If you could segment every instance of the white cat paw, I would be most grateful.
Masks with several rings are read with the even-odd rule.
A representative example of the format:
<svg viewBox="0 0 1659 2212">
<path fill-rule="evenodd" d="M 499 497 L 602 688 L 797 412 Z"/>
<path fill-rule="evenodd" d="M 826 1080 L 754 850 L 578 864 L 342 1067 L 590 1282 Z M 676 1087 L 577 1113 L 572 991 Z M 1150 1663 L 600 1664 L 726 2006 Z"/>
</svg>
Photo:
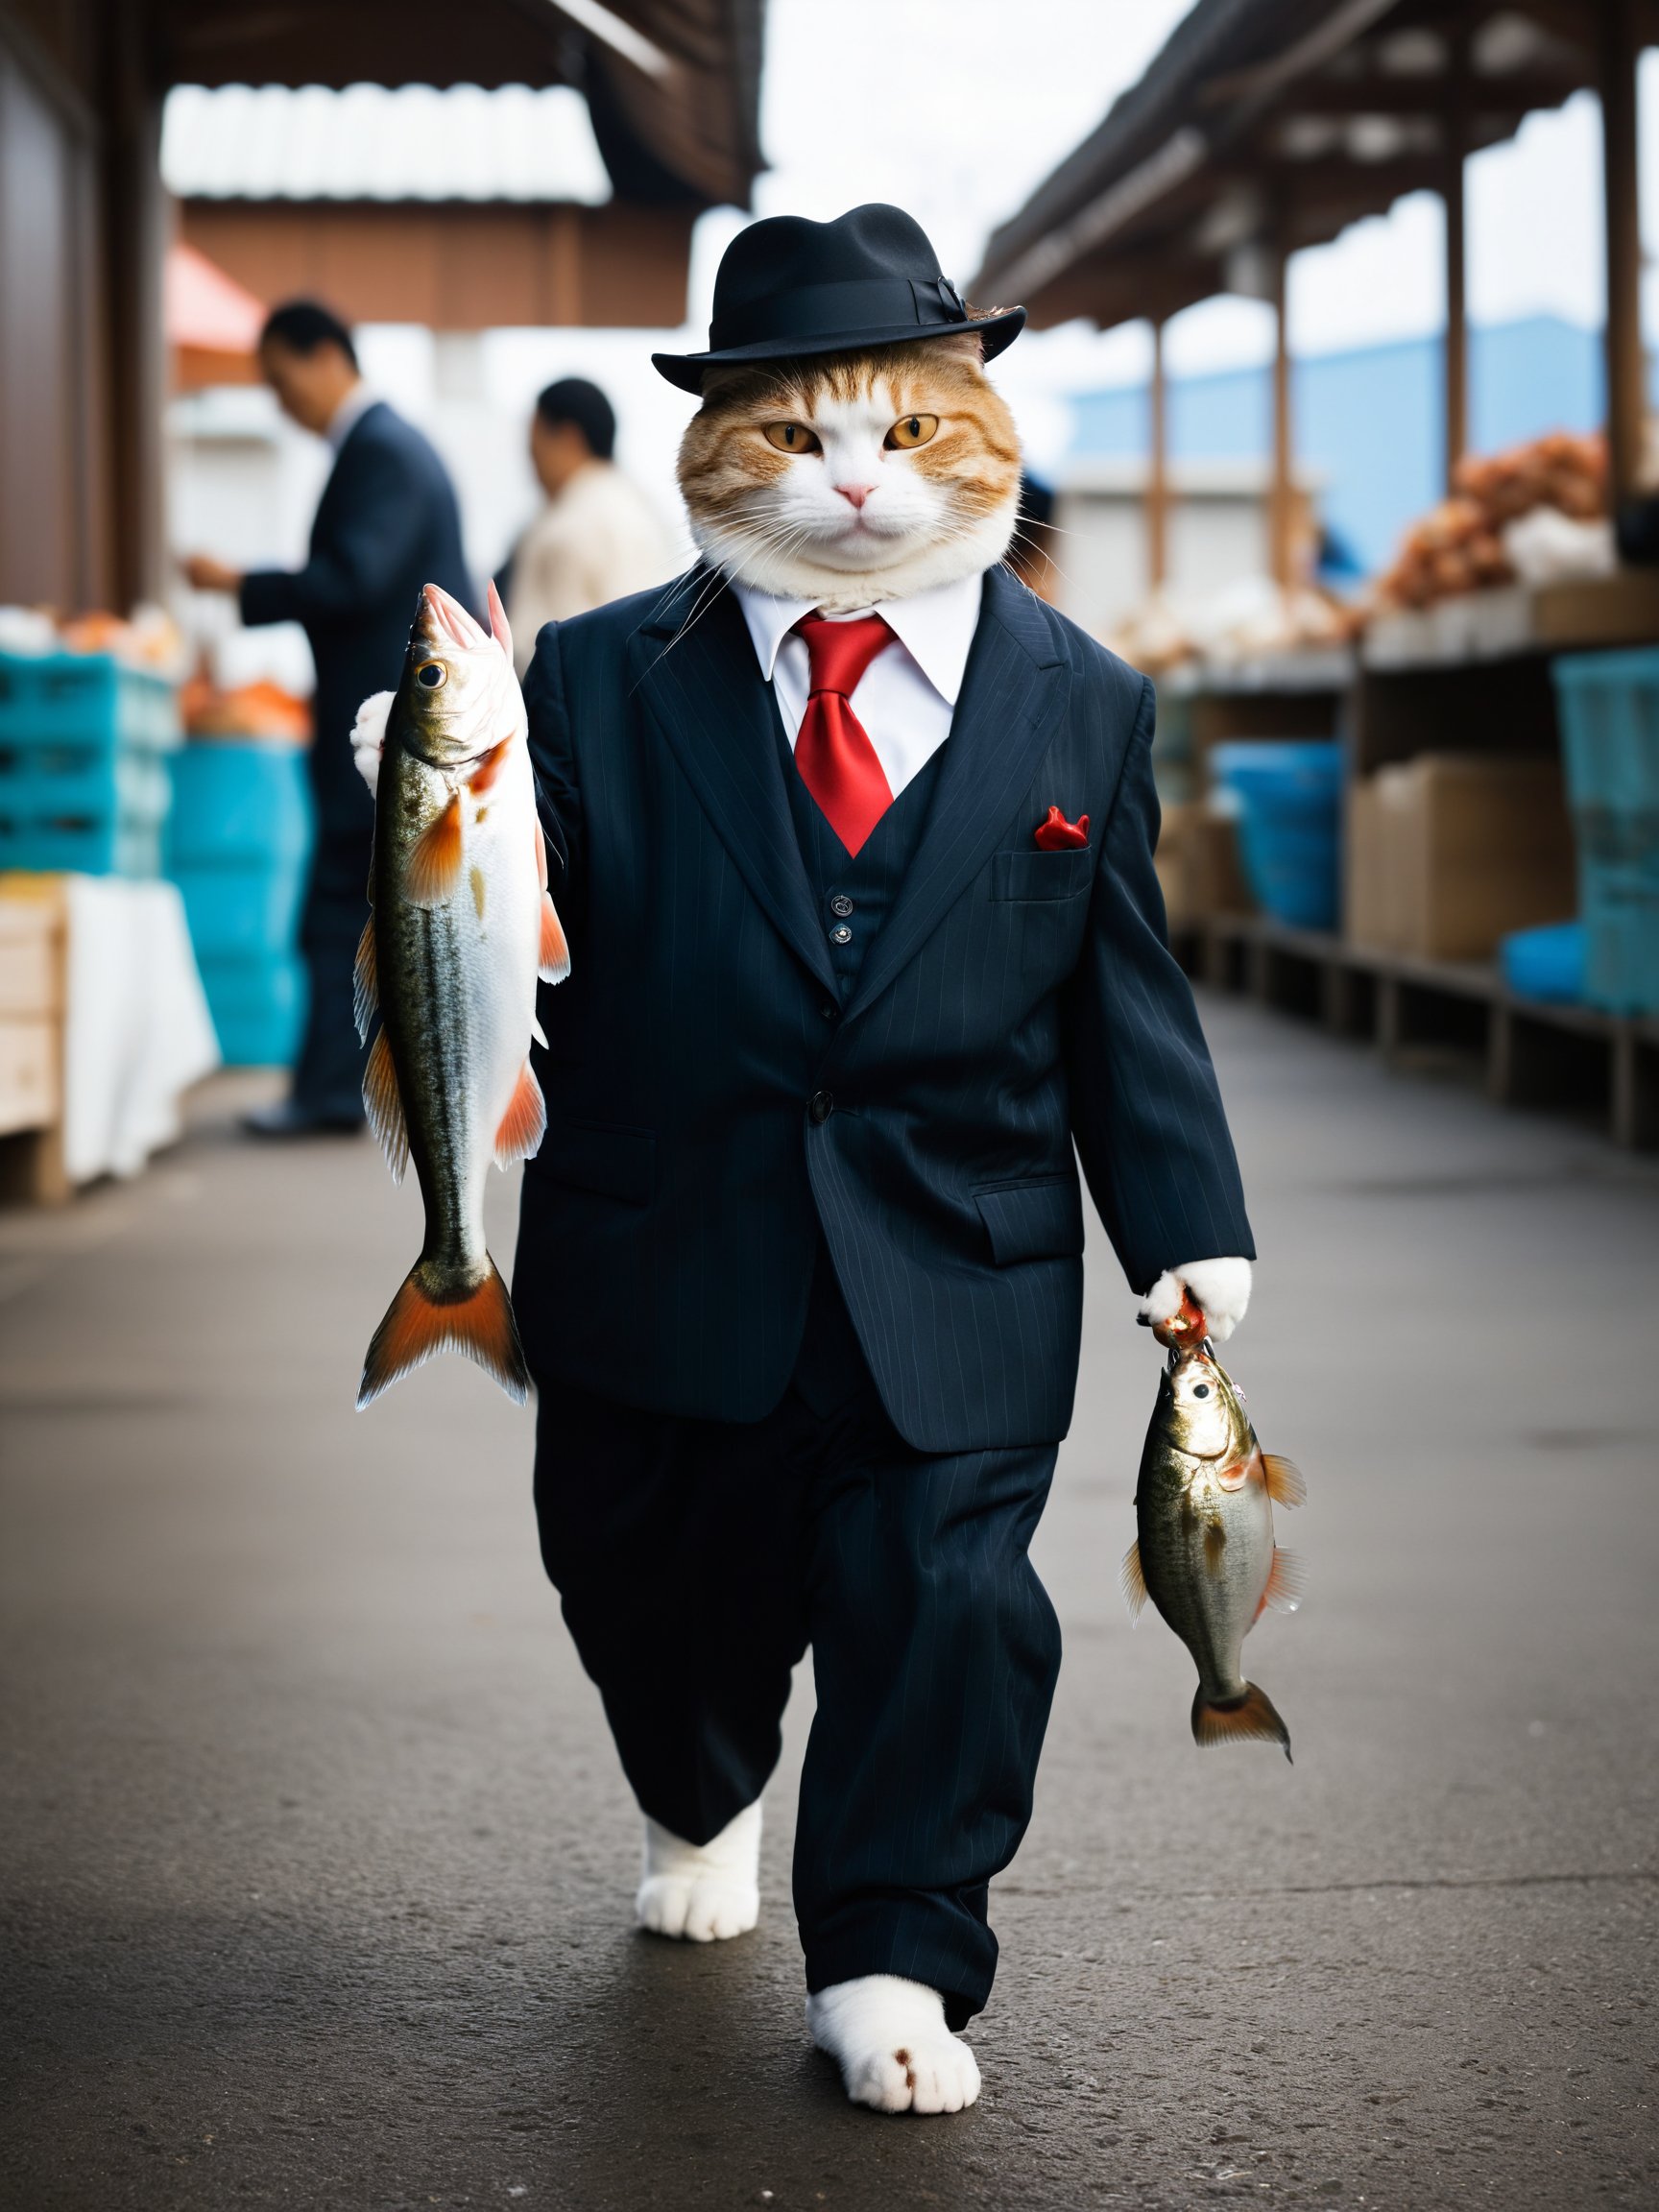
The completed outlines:
<svg viewBox="0 0 1659 2212">
<path fill-rule="evenodd" d="M 899 1977 L 876 1975 L 836 1984 L 806 1999 L 807 2027 L 816 2045 L 837 2060 L 849 2100 L 879 2111 L 926 2114 L 959 2111 L 975 2103 L 982 2083 L 972 2049 L 945 2026 L 943 2000 L 937 1992 Z"/>
<path fill-rule="evenodd" d="M 642 1876 L 636 1897 L 636 1918 L 642 1929 L 666 1937 L 701 1942 L 730 1939 L 752 1931 L 757 1925 L 759 1907 L 757 1879 L 761 1818 L 758 1802 L 740 1813 L 728 1827 L 703 1846 L 689 1843 L 648 1817 L 645 1823 Z"/>
</svg>

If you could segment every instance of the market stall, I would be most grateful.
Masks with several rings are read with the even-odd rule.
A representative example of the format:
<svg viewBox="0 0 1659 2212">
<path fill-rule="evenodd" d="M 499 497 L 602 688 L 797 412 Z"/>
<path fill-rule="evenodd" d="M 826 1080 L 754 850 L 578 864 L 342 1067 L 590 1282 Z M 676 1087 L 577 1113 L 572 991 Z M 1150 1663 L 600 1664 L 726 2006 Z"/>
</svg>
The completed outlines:
<svg viewBox="0 0 1659 2212">
<path fill-rule="evenodd" d="M 1647 490 L 1636 178 L 1635 61 L 1659 30 L 1651 0 L 1598 0 L 1573 11 L 1536 0 L 1497 11 L 1478 0 L 1356 0 L 1311 9 L 1282 0 L 1199 0 L 1137 84 L 995 236 L 972 289 L 979 301 L 1022 298 L 1039 326 L 1083 314 L 1101 325 L 1168 315 L 1223 290 L 1265 299 L 1275 308 L 1268 599 L 1225 636 L 1176 636 L 1163 601 L 1167 486 L 1163 342 L 1153 348 L 1146 517 L 1147 612 L 1114 642 L 1158 678 L 1167 847 L 1161 857 L 1176 942 L 1200 971 L 1403 1050 L 1450 1046 L 1481 1052 L 1495 1095 L 1595 1102 L 1624 1142 L 1659 1143 L 1659 652 L 1608 658 L 1606 648 L 1659 648 L 1659 566 L 1631 565 L 1614 529 Z M 1447 493 L 1358 607 L 1342 611 L 1310 586 L 1298 540 L 1284 269 L 1288 256 L 1425 187 L 1443 194 L 1447 215 L 1443 435 Z M 1589 86 L 1602 100 L 1606 218 L 1606 429 L 1600 440 L 1547 439 L 1502 456 L 1469 454 L 1462 171 L 1467 155 L 1512 135 L 1526 115 Z"/>
</svg>

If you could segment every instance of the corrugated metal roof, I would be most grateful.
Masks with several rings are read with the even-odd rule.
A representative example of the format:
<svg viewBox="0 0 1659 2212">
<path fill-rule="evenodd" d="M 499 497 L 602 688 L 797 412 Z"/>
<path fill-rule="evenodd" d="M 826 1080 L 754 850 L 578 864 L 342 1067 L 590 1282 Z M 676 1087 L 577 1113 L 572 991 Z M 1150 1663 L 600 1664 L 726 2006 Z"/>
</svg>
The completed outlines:
<svg viewBox="0 0 1659 2212">
<path fill-rule="evenodd" d="M 178 86 L 166 96 L 160 166 L 169 191 L 183 198 L 373 201 L 563 202 L 600 205 L 613 192 L 583 96 L 572 87 L 512 85 L 489 92 L 475 85 L 386 87 L 360 83 L 338 92 L 319 86 Z"/>
</svg>

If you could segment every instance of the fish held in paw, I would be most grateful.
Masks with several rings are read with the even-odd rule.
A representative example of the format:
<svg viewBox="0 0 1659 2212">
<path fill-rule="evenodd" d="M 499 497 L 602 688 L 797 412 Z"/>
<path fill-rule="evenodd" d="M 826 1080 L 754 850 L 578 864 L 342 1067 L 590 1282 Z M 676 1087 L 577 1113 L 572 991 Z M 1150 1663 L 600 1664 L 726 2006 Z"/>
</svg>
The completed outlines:
<svg viewBox="0 0 1659 2212">
<path fill-rule="evenodd" d="M 895 1976 L 873 1975 L 835 1984 L 807 1998 L 805 2018 L 814 2043 L 838 2062 L 849 2100 L 881 2112 L 953 2113 L 973 2104 L 980 2093 L 980 2075 L 971 2047 L 946 2026 L 942 1996 L 926 1985 Z"/>
<path fill-rule="evenodd" d="M 423 1248 L 369 1345 L 357 1399 L 363 1407 L 434 1353 L 454 1349 L 473 1358 L 518 1403 L 531 1382 L 507 1289 L 486 1247 L 483 1190 L 492 1161 L 502 1167 L 538 1152 L 547 1121 L 541 1093 L 527 1059 L 537 1024 L 538 973 L 551 980 L 568 971 L 568 953 L 549 899 L 522 696 L 513 670 L 510 635 L 493 588 L 489 633 L 436 585 L 422 590 L 397 691 L 366 702 L 353 733 L 354 750 L 376 793 L 370 922 L 357 950 L 353 1014 L 364 1041 L 379 1019 L 365 1079 L 365 1108 L 397 1180 L 413 1160 L 425 1204 Z"/>
<path fill-rule="evenodd" d="M 762 1810 L 757 1802 L 737 1815 L 726 1828 L 703 1846 L 688 1842 L 647 1816 L 644 1826 L 642 1878 L 635 1900 L 637 1924 L 647 1932 L 673 1938 L 701 1942 L 726 1940 L 752 1931 L 757 1925 L 759 1907 L 757 1879 Z"/>
</svg>

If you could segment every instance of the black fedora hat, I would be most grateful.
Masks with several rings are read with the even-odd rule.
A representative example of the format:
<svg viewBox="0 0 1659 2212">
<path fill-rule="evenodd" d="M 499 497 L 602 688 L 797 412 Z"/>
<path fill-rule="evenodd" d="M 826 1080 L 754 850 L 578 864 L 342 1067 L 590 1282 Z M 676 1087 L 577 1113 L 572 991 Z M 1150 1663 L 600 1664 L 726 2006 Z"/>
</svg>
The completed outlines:
<svg viewBox="0 0 1659 2212">
<path fill-rule="evenodd" d="M 760 362 L 933 337 L 972 326 L 990 360 L 1013 342 L 1025 323 L 1025 310 L 1019 306 L 972 320 L 956 287 L 943 276 L 931 243 L 915 220 L 897 206 L 868 203 L 826 224 L 796 217 L 768 218 L 744 228 L 727 249 L 716 275 L 709 349 L 695 354 L 654 353 L 653 364 L 671 384 L 699 394 L 704 371 L 711 365 Z"/>
</svg>

